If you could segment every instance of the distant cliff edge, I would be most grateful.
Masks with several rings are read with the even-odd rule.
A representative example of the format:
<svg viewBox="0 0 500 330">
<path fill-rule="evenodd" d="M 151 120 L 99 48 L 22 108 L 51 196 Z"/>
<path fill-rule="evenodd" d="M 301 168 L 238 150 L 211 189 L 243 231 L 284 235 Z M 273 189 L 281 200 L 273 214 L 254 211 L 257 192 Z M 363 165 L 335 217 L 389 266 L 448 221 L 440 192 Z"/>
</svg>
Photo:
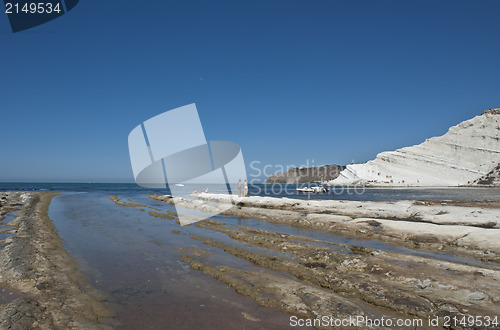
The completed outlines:
<svg viewBox="0 0 500 330">
<path fill-rule="evenodd" d="M 305 184 L 324 181 L 324 182 L 333 180 L 333 179 L 337 178 L 341 171 L 345 170 L 345 166 L 337 165 L 326 165 L 326 166 L 306 168 L 294 168 L 286 172 L 281 174 L 271 175 L 265 183 L 268 184 L 272 184 L 276 183 L 281 184 Z"/>
<path fill-rule="evenodd" d="M 500 108 L 486 110 L 480 115 L 450 128 L 447 133 L 441 136 L 429 138 L 421 144 L 396 150 L 379 153 L 375 159 L 363 164 L 348 165 L 337 178 L 328 183 L 332 185 L 350 185 L 354 184 L 380 186 L 458 186 L 474 184 L 485 185 L 499 185 L 500 143 Z"/>
</svg>

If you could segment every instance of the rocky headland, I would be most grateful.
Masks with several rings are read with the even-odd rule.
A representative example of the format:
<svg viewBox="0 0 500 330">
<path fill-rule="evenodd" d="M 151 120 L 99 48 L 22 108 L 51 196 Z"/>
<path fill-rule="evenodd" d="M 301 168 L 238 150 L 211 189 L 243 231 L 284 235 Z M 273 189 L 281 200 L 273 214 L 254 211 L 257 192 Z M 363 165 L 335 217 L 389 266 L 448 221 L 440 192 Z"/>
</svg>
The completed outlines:
<svg viewBox="0 0 500 330">
<path fill-rule="evenodd" d="M 306 167 L 294 168 L 284 173 L 273 175 L 271 175 L 265 183 L 268 184 L 307 184 L 315 182 L 331 181 L 338 177 L 341 171 L 345 170 L 345 166 L 339 165 L 324 165 L 326 166 L 314 167 Z"/>
<path fill-rule="evenodd" d="M 382 152 L 373 160 L 363 164 L 348 165 L 337 178 L 328 183 L 332 185 L 351 185 L 355 184 L 383 186 L 453 186 L 466 185 L 474 183 L 493 185 L 498 183 L 498 166 L 500 162 L 500 108 L 485 110 L 482 114 L 450 128 L 447 133 L 442 136 L 429 138 L 421 144 L 392 151 Z"/>
</svg>

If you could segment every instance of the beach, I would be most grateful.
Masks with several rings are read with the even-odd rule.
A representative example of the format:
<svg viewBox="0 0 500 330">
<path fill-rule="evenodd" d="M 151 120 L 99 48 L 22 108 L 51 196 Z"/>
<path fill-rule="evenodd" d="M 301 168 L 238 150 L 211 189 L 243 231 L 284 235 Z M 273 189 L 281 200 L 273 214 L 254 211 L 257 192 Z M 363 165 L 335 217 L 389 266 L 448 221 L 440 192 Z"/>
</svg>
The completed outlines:
<svg viewBox="0 0 500 330">
<path fill-rule="evenodd" d="M 77 193 L 7 192 L 1 196 L 3 221 L 12 227 L 0 253 L 2 265 L 1 287 L 16 297 L 1 305 L 2 327 L 77 328 L 158 328 L 169 322 L 179 328 L 207 326 L 229 329 L 241 326 L 247 329 L 289 328 L 294 324 L 329 317 L 333 320 L 359 319 L 364 321 L 358 328 L 381 319 L 402 320 L 411 326 L 384 323 L 378 328 L 425 329 L 443 328 L 456 317 L 471 316 L 480 319 L 497 316 L 500 305 L 500 284 L 498 203 L 494 201 L 425 201 L 371 202 L 339 200 L 312 200 L 253 196 L 244 198 L 217 194 L 195 194 L 188 199 L 155 193 L 117 191 L 113 192 Z M 182 227 L 173 204 L 210 213 L 221 210 L 222 214 Z M 334 328 L 336 324 L 324 322 L 310 325 L 316 328 Z M 474 328 L 458 324 L 452 328 Z M 439 324 L 428 324 L 437 318 Z"/>
</svg>

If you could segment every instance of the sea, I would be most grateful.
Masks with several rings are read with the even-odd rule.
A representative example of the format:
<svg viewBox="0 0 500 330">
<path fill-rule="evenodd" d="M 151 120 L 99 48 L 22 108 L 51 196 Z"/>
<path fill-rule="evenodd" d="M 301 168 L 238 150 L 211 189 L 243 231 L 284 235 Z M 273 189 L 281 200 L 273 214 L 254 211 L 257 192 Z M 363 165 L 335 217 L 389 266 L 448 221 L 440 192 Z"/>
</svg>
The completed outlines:
<svg viewBox="0 0 500 330">
<path fill-rule="evenodd" d="M 225 234 L 191 225 L 182 227 L 174 221 L 155 217 L 143 208 L 119 206 L 109 199 L 109 195 L 116 195 L 123 201 L 131 200 L 162 212 L 175 212 L 174 206 L 151 199 L 147 195 L 152 192 L 169 194 L 169 189 L 146 189 L 133 184 L 111 183 L 0 183 L 0 190 L 47 191 L 57 192 L 50 205 L 49 216 L 63 241 L 64 248 L 74 257 L 88 283 L 102 293 L 104 305 L 113 313 L 104 323 L 119 329 L 289 329 L 290 316 L 274 308 L 261 306 L 249 298 L 241 296 L 225 284 L 191 267 L 182 261 L 181 254 L 202 248 L 208 252 L 201 257 L 203 262 L 216 266 L 225 266 L 251 271 L 272 272 L 229 254 L 219 248 L 207 245 L 193 237 L 205 237 L 254 252 L 273 253 L 232 239 Z M 325 199 L 379 201 L 420 200 L 449 200 L 500 201 L 500 189 L 490 188 L 362 188 L 358 187 L 334 188 L 324 194 L 303 194 L 296 191 L 297 185 L 249 185 L 249 195 L 310 199 Z M 242 226 L 317 239 L 329 242 L 425 256 L 439 260 L 446 260 L 464 264 L 477 264 L 481 261 L 417 249 L 409 249 L 373 240 L 360 240 L 330 233 L 303 229 L 285 225 L 276 225 L 260 220 L 218 215 L 211 218 L 231 227 Z M 186 185 L 183 189 L 188 192 L 196 188 L 200 191 L 224 192 L 228 187 L 217 185 L 208 185 L 196 187 Z M 347 250 L 341 253 L 351 253 Z"/>
<path fill-rule="evenodd" d="M 319 194 L 298 192 L 295 188 L 304 187 L 308 185 L 285 184 L 250 184 L 248 196 L 263 196 L 281 198 L 316 199 L 370 201 L 393 202 L 404 200 L 431 200 L 454 201 L 500 201 L 500 188 L 490 187 L 365 187 L 329 187 L 329 192 Z M 18 190 L 29 191 L 37 191 L 78 192 L 84 193 L 99 192 L 111 193 L 144 194 L 153 193 L 170 194 L 169 188 L 163 189 L 153 189 L 143 188 L 133 183 L 14 183 L 0 183 L 0 191 Z M 224 185 L 207 184 L 202 186 L 186 185 L 183 189 L 187 192 L 192 192 L 195 187 L 198 192 L 207 190 L 211 193 L 226 193 L 228 188 Z"/>
</svg>

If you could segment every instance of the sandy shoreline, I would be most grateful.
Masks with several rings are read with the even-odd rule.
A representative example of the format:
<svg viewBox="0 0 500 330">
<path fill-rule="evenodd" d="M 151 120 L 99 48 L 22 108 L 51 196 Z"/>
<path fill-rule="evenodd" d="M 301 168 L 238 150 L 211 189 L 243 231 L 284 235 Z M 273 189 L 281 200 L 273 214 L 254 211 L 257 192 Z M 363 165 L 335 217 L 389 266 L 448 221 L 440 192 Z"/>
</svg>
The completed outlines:
<svg viewBox="0 0 500 330">
<path fill-rule="evenodd" d="M 7 224 L 12 227 L 12 236 L 3 241 L 0 253 L 0 286 L 16 293 L 19 298 L 0 306 L 0 327 L 16 329 L 67 329 L 71 328 L 88 329 L 103 329 L 108 327 L 99 323 L 110 314 L 101 303 L 102 295 L 87 284 L 84 275 L 79 272 L 77 263 L 65 250 L 53 224 L 48 215 L 48 208 L 54 193 L 40 193 L 8 192 L 0 194 L 1 214 L 16 211 L 15 219 Z"/>
</svg>

